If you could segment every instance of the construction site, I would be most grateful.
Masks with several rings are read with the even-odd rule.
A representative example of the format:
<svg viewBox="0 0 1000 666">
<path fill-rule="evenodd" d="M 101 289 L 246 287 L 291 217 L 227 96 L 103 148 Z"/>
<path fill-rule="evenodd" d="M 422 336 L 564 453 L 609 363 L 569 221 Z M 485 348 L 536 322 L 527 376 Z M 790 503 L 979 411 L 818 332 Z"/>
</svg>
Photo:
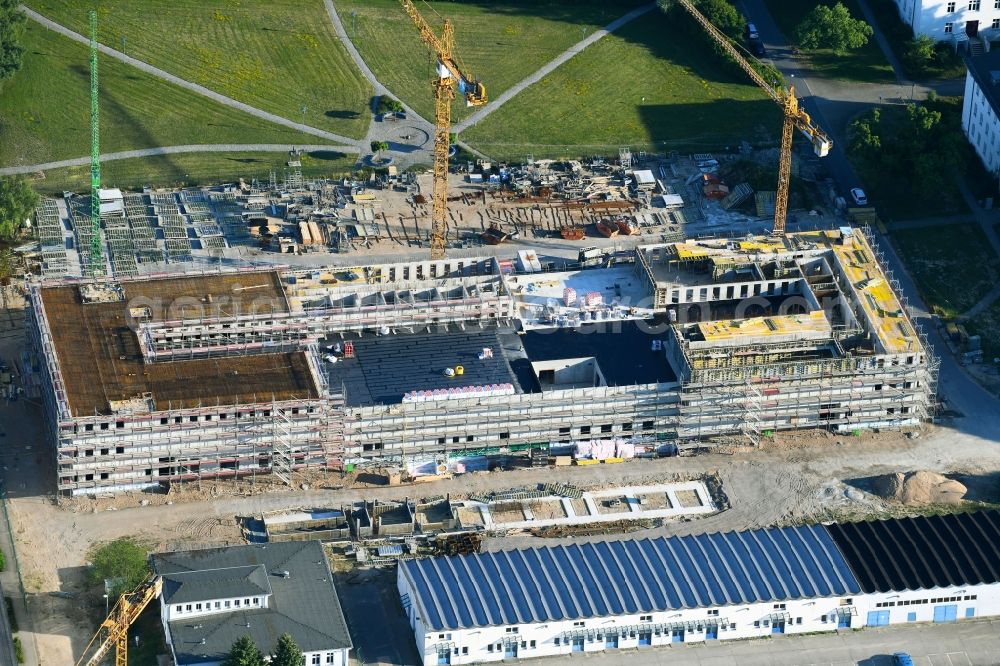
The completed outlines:
<svg viewBox="0 0 1000 666">
<path fill-rule="evenodd" d="M 296 472 L 396 465 L 417 476 L 485 469 L 501 457 L 507 465 L 546 465 L 562 458 L 578 464 L 665 455 L 710 441 L 753 446 L 778 431 L 820 428 L 843 432 L 914 427 L 934 414 L 936 362 L 881 265 L 879 251 L 862 229 L 841 229 L 737 240 L 711 239 L 639 246 L 625 257 L 618 251 L 596 265 L 537 271 L 529 256 L 510 263 L 490 257 L 361 266 L 352 269 L 239 271 L 45 283 L 31 288 L 28 328 L 31 350 L 25 389 L 45 403 L 60 493 L 72 494 L 116 492 L 194 480 L 269 474 L 290 485 Z"/>
</svg>

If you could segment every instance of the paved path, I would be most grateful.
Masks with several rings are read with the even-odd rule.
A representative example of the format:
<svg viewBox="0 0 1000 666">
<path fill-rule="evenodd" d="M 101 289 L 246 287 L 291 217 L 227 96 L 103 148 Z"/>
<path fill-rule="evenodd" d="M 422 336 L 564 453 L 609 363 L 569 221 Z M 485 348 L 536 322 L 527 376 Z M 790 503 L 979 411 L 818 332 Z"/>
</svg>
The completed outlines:
<svg viewBox="0 0 1000 666">
<path fill-rule="evenodd" d="M 658 3 L 653 2 L 637 8 L 610 23 L 602 29 L 598 30 L 570 47 L 530 75 L 502 93 L 497 98 L 478 110 L 466 119 L 454 126 L 454 132 L 460 132 L 476 124 L 518 94 L 550 73 L 555 69 L 589 46 L 615 30 L 656 8 Z"/>
<path fill-rule="evenodd" d="M 159 147 L 101 154 L 101 163 L 109 161 L 171 154 L 190 153 L 269 152 L 285 152 L 295 149 L 310 151 L 326 151 L 350 153 L 358 153 L 360 148 L 356 145 L 303 145 L 281 144 L 191 144 L 185 145 Z M 52 169 L 86 165 L 90 163 L 90 155 L 81 157 L 32 165 L 5 167 L 0 169 L 0 176 L 31 173 Z"/>
<path fill-rule="evenodd" d="M 98 48 L 102 53 L 180 87 L 209 98 L 226 106 L 249 114 L 264 120 L 338 143 L 360 146 L 360 141 L 296 122 L 262 110 L 218 93 L 198 84 L 186 80 L 99 43 Z M 89 38 L 73 31 L 49 19 L 21 4 L 20 8 L 28 17 L 47 28 L 76 41 L 89 45 Z"/>
</svg>

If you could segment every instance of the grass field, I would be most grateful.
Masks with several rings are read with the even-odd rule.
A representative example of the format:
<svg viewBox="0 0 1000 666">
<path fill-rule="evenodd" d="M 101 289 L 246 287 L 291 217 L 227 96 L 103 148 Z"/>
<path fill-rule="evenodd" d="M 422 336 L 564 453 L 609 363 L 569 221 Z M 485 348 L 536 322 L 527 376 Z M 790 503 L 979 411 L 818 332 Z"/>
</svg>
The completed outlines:
<svg viewBox="0 0 1000 666">
<path fill-rule="evenodd" d="M 209 184 L 236 181 L 240 176 L 249 181 L 255 178 L 266 181 L 271 170 L 275 170 L 278 180 L 282 179 L 287 155 L 283 153 L 241 153 L 192 153 L 110 161 L 102 164 L 102 180 L 105 186 L 138 189 L 146 185 L 158 187 Z M 31 181 L 33 186 L 39 193 L 58 194 L 65 190 L 82 191 L 89 189 L 89 166 L 56 169 L 45 172 L 45 179 Z M 302 158 L 303 174 L 307 177 L 339 176 L 353 171 L 357 156 L 332 153 L 309 153 Z"/>
<path fill-rule="evenodd" d="M 451 19 L 455 28 L 456 53 L 470 75 L 483 80 L 490 96 L 494 97 L 533 72 L 574 43 L 640 4 L 640 0 L 562 2 L 554 0 L 536 0 L 504 3 L 468 2 L 417 2 L 418 8 L 435 30 L 440 31 L 444 17 Z M 433 119 L 432 83 L 435 63 L 411 21 L 401 8 L 398 0 L 333 0 L 349 35 L 375 76 L 391 91 L 425 118 Z M 456 120 L 469 114 L 463 103 L 456 102 L 452 111 Z"/>
<path fill-rule="evenodd" d="M 26 52 L 22 69 L 0 87 L 0 165 L 31 164 L 90 155 L 89 112 L 89 76 L 87 47 L 30 22 L 23 41 Z M 317 138 L 269 123 L 181 89 L 108 58 L 102 58 L 99 64 L 101 75 L 102 150 L 106 152 L 160 146 L 195 143 L 323 143 Z"/>
<path fill-rule="evenodd" d="M 370 118 L 366 110 L 372 91 L 338 39 L 321 0 L 219 0 L 212 2 L 193 0 L 93 0 L 33 0 L 27 4 L 40 13 L 79 32 L 88 33 L 87 11 L 96 5 L 99 13 L 99 40 L 119 51 L 125 38 L 125 53 L 181 77 L 275 114 L 347 136 L 362 137 L 366 131 Z"/>
<path fill-rule="evenodd" d="M 463 140 L 495 158 L 521 158 L 530 153 L 537 157 L 617 152 L 618 147 L 662 151 L 666 147 L 686 152 L 736 146 L 741 139 L 756 143 L 777 141 L 780 131 L 780 109 L 737 68 L 715 53 L 690 19 L 677 20 L 655 11 L 591 46 L 462 135 Z"/>
<path fill-rule="evenodd" d="M 907 266 L 926 304 L 946 317 L 954 317 L 966 311 L 981 299 L 1000 278 L 1000 260 L 979 226 L 973 223 L 892 231 L 891 238 Z"/>
<path fill-rule="evenodd" d="M 920 81 L 925 80 L 936 80 L 960 77 L 965 77 L 966 67 L 963 59 L 949 48 L 942 49 L 939 60 L 918 67 L 906 58 L 906 43 L 913 38 L 913 31 L 900 17 L 895 0 L 866 0 L 884 36 L 905 70 L 906 77 Z"/>
<path fill-rule="evenodd" d="M 803 49 L 802 53 L 807 56 L 815 72 L 829 78 L 854 80 L 865 82 L 895 82 L 895 77 L 891 66 L 880 49 L 873 36 L 865 46 L 859 49 L 850 51 L 844 55 L 837 55 L 829 49 Z M 836 0 L 765 0 L 772 16 L 789 43 L 796 43 L 796 29 L 809 12 L 819 4 L 834 5 Z M 839 0 L 848 8 L 855 19 L 864 18 L 856 0 Z"/>
</svg>

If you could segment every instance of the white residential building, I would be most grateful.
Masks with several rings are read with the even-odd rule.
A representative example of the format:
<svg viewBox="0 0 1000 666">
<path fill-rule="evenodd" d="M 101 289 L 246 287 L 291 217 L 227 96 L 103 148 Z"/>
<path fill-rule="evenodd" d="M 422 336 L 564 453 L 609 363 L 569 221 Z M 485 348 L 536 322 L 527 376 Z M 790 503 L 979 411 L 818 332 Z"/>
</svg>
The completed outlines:
<svg viewBox="0 0 1000 666">
<path fill-rule="evenodd" d="M 1000 174 L 1000 50 L 975 58 L 969 59 L 963 104 L 962 121 L 962 128 L 968 139 L 988 170 L 995 175 Z"/>
<path fill-rule="evenodd" d="M 450 557 L 401 560 L 398 571 L 398 589 L 424 666 L 503 661 L 513 659 L 766 636 L 914 622 L 950 622 L 1000 613 L 1000 511 L 984 511 L 962 515 L 783 528 L 639 540 L 621 539 Z"/>
<path fill-rule="evenodd" d="M 981 32 L 996 31 L 1000 37 L 1000 0 L 895 0 L 902 20 L 912 27 L 914 34 L 925 34 L 939 41 L 951 40 L 953 36 L 961 39 L 965 36 L 975 39 Z"/>
<path fill-rule="evenodd" d="M 161 618 L 174 663 L 180 666 L 219 666 L 237 638 L 248 634 L 265 655 L 271 652 L 282 634 L 290 634 L 304 654 L 306 666 L 347 666 L 351 640 L 321 545 L 318 541 L 276 543 L 154 554 L 153 569 L 162 577 Z"/>
</svg>

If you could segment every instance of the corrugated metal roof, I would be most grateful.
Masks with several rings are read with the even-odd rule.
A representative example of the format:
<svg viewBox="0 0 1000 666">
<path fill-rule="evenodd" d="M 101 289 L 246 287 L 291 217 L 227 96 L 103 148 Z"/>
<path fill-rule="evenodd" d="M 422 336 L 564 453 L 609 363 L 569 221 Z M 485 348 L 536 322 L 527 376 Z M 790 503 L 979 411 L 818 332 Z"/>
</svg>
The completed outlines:
<svg viewBox="0 0 1000 666">
<path fill-rule="evenodd" d="M 905 591 L 1000 582 L 1000 511 L 990 510 L 961 514 L 827 525 L 829 533 L 843 553 L 865 592 Z"/>
<path fill-rule="evenodd" d="M 828 597 L 859 593 L 861 587 L 828 533 L 820 525 L 654 539 L 608 541 L 460 556 L 400 561 L 400 567 L 410 582 L 415 604 L 426 627 L 436 630 L 529 623 L 813 597 Z"/>
</svg>

